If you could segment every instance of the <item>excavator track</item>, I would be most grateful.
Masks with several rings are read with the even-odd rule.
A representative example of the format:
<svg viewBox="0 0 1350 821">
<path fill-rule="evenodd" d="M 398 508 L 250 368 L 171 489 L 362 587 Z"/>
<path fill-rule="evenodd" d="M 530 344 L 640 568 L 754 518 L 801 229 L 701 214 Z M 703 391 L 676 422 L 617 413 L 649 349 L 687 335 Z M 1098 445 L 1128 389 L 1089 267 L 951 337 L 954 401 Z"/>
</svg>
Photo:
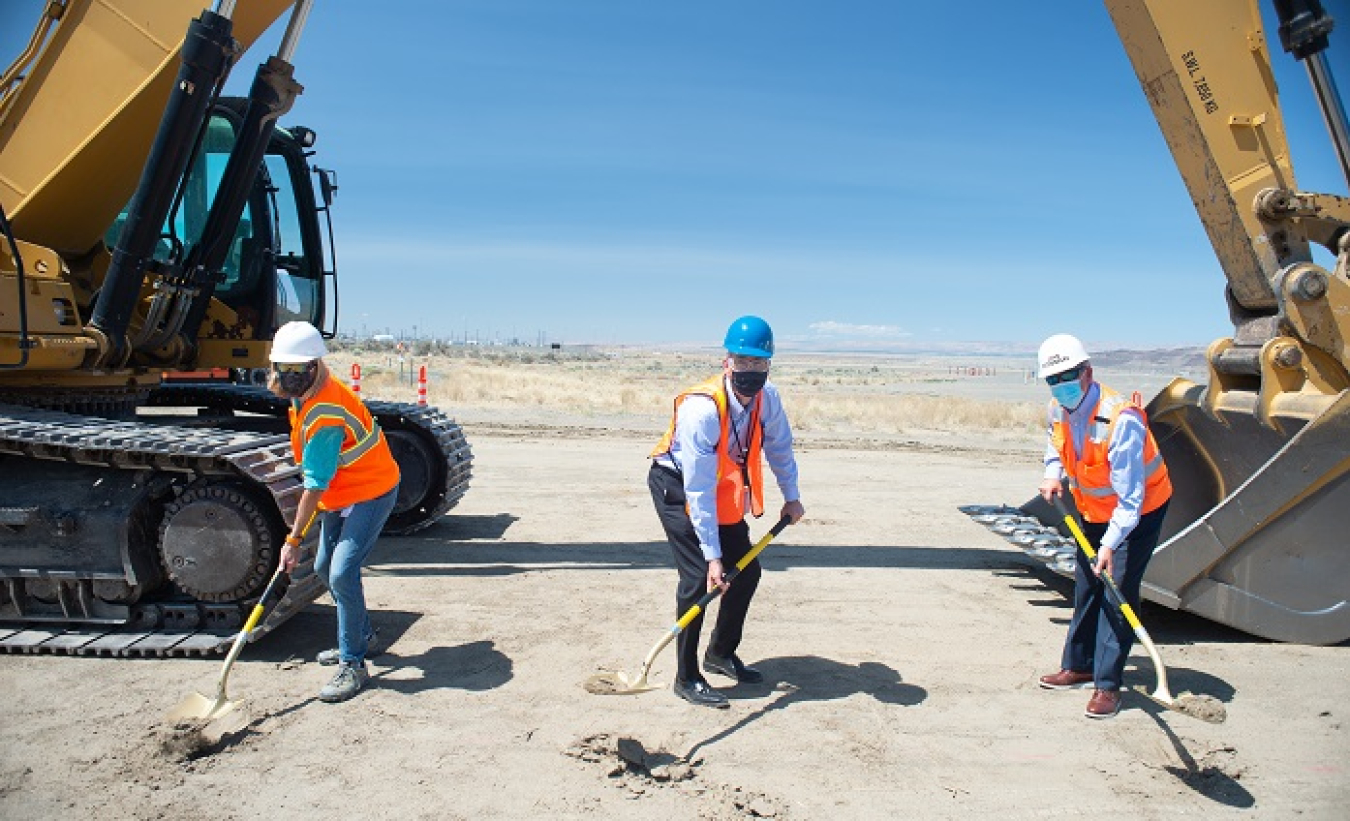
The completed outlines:
<svg viewBox="0 0 1350 821">
<path fill-rule="evenodd" d="M 160 484 L 162 521 L 139 525 L 158 528 L 154 551 L 121 547 L 123 568 L 93 570 L 91 563 L 24 568 L 22 546 L 5 560 L 0 578 L 0 652 L 124 656 L 204 656 L 222 652 L 234 639 L 275 566 L 281 532 L 294 515 L 301 491 L 301 473 L 292 460 L 285 403 L 264 389 L 226 385 L 170 385 L 152 392 L 148 406 L 197 410 L 201 416 L 119 421 L 0 403 L 0 459 L 27 460 L 29 483 L 42 476 L 42 464 L 61 463 L 49 497 L 59 497 L 69 484 L 134 488 Z M 435 407 L 374 401 L 366 403 L 385 431 L 404 475 L 399 502 L 384 532 L 404 535 L 428 527 L 464 497 L 471 474 L 471 452 L 460 427 Z M 221 527 L 211 516 L 233 520 L 256 538 L 254 566 L 235 568 L 228 583 L 218 585 L 213 573 L 201 572 L 196 585 L 189 582 L 192 567 L 218 561 L 210 548 L 197 546 L 191 533 Z M 22 534 L 25 528 L 45 527 L 57 542 L 81 529 L 118 528 L 114 521 L 76 521 L 90 505 L 73 504 L 79 515 L 50 510 L 30 501 L 0 509 L 0 531 Z M 324 593 L 323 584 L 313 574 L 311 557 L 295 570 L 283 596 L 249 638 L 254 642 Z M 176 583 L 177 596 L 119 604 L 95 596 L 124 573 L 138 591 L 141 579 L 166 575 Z M 130 490 L 101 503 L 121 511 Z M 6 466 L 7 478 L 20 476 L 13 466 Z M 316 534 L 305 542 L 312 557 Z M 159 566 L 146 554 L 159 553 Z"/>
<path fill-rule="evenodd" d="M 300 472 L 291 459 L 285 403 L 263 389 L 223 385 L 168 385 L 151 394 L 149 406 L 206 409 L 207 415 L 196 418 L 165 417 L 166 424 L 148 421 L 124 422 L 27 407 L 0 405 L 0 457 L 67 463 L 95 486 L 112 476 L 113 484 L 161 481 L 172 486 L 173 497 L 163 505 L 168 514 L 180 513 L 182 525 L 160 524 L 161 543 L 173 526 L 181 532 L 213 525 L 198 511 L 182 514 L 198 502 L 209 505 L 206 516 L 222 511 L 244 521 L 262 536 L 258 567 L 244 568 L 235 590 L 203 591 L 164 568 L 181 590 L 177 598 L 119 606 L 98 600 L 93 593 L 101 582 L 86 570 L 36 569 L 7 573 L 0 583 L 0 652 L 122 656 L 205 656 L 222 652 L 234 639 L 275 566 L 279 524 L 292 521 L 301 490 Z M 460 427 L 435 407 L 374 401 L 366 403 L 385 430 L 406 479 L 385 533 L 406 534 L 427 528 L 464 497 L 471 473 L 471 452 Z M 325 592 L 309 559 L 295 570 L 283 596 L 249 638 L 254 642 Z M 165 566 L 210 562 L 211 557 L 180 536 L 178 549 L 160 548 Z M 13 532 L 52 514 L 23 506 L 0 509 L 0 527 Z M 248 488 L 263 489 L 274 507 L 272 511 L 250 502 Z M 30 589 L 43 589 L 52 600 L 34 610 Z M 316 533 L 305 542 L 312 557 Z M 231 489 L 242 482 L 244 493 Z"/>
<path fill-rule="evenodd" d="M 291 459 L 289 439 L 283 436 L 214 429 L 196 429 L 142 422 L 124 422 L 10 405 L 0 405 L 0 458 L 65 463 L 100 476 L 93 483 L 145 482 L 159 475 L 177 486 L 180 498 L 213 479 L 225 479 L 264 491 L 276 507 L 267 514 L 292 519 L 301 493 L 300 472 Z M 118 608 L 92 597 L 97 581 L 79 570 L 36 569 L 0 578 L 0 651 L 10 653 L 50 653 L 103 656 L 203 656 L 218 653 L 232 641 L 261 592 L 261 587 L 244 600 L 223 602 L 173 599 L 139 602 Z M 318 597 L 324 589 L 309 560 L 296 569 L 281 599 L 249 638 L 255 642 Z M 60 613 L 40 612 L 26 605 L 25 582 L 39 581 L 54 589 Z M 33 507 L 0 509 L 0 526 L 11 532 L 36 524 L 44 514 Z M 271 568 L 259 568 L 251 575 L 265 582 Z M 305 542 L 311 556 L 317 534 L 311 533 Z M 13 465 L 4 466 L 9 479 L 18 475 Z M 276 550 L 264 551 L 275 567 Z M 271 541 L 277 534 L 263 534 Z"/>
<path fill-rule="evenodd" d="M 403 475 L 398 502 L 383 532 L 390 535 L 407 535 L 427 528 L 457 504 L 467 491 L 471 476 L 472 453 L 461 428 L 442 411 L 433 406 L 370 400 L 364 402 L 385 432 Z M 152 393 L 148 401 L 151 406 L 207 408 L 228 415 L 242 412 L 279 419 L 282 431 L 288 429 L 287 415 L 288 403 L 264 388 L 229 384 L 184 383 L 163 385 Z M 212 419 L 210 423 L 228 427 L 233 424 L 227 419 Z"/>
</svg>

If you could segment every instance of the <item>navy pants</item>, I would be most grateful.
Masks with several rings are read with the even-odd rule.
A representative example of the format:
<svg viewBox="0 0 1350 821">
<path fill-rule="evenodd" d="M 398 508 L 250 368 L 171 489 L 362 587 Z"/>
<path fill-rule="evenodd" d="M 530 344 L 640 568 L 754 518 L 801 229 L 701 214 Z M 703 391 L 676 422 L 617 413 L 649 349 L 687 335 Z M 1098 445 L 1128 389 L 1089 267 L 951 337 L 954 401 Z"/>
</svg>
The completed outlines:
<svg viewBox="0 0 1350 821">
<path fill-rule="evenodd" d="M 1069 670 L 1094 673 L 1094 686 L 1099 689 L 1117 690 L 1122 686 L 1123 672 L 1135 637 L 1133 629 L 1118 608 L 1113 606 L 1106 596 L 1104 583 L 1094 573 L 1083 551 L 1079 548 L 1075 573 L 1074 612 L 1063 652 L 1062 667 Z M 1140 588 L 1145 571 L 1159 540 L 1162 523 L 1168 506 L 1165 502 L 1161 507 L 1143 516 L 1128 537 L 1114 552 L 1114 572 L 1112 577 L 1125 599 L 1137 613 L 1140 603 Z M 1094 550 L 1098 549 L 1108 525 L 1084 522 L 1083 531 Z"/>
<path fill-rule="evenodd" d="M 676 472 L 654 463 L 649 472 L 648 483 L 657 512 L 668 539 L 679 576 L 677 592 L 677 620 L 707 592 L 707 562 L 700 548 L 697 536 L 685 507 L 686 502 L 681 478 Z M 720 599 L 714 631 L 710 639 L 709 649 L 715 656 L 727 657 L 734 653 L 741 642 L 744 624 L 762 573 L 759 561 L 755 559 L 740 572 Z M 677 637 L 678 679 L 684 682 L 705 680 L 699 668 L 698 645 L 704 614 L 699 614 Z M 743 520 L 734 524 L 718 526 L 724 569 L 728 574 L 753 546 L 749 538 L 749 527 Z"/>
</svg>

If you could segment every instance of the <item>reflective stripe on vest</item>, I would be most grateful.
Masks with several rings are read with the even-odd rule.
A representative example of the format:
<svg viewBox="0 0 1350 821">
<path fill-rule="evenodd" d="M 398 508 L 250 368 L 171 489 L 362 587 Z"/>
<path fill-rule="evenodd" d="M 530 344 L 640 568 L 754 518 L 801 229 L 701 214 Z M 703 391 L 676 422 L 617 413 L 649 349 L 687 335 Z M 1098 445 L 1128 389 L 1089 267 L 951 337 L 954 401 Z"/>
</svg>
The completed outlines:
<svg viewBox="0 0 1350 821">
<path fill-rule="evenodd" d="M 1051 441 L 1059 456 L 1076 503 L 1085 520 L 1096 523 L 1108 522 L 1118 503 L 1116 492 L 1110 483 L 1109 449 L 1112 433 L 1121 413 L 1127 410 L 1138 413 L 1144 423 L 1145 439 L 1143 458 L 1144 476 L 1144 496 L 1140 508 L 1140 516 L 1149 513 L 1170 499 L 1172 489 L 1168 472 L 1143 412 L 1137 405 L 1099 382 L 1100 397 L 1085 432 L 1081 459 L 1075 451 L 1066 411 L 1055 401 L 1050 402 Z"/>
<path fill-rule="evenodd" d="M 329 376 L 314 396 L 298 412 L 293 406 L 290 412 L 292 446 L 296 463 L 301 464 L 304 447 L 318 430 L 332 427 L 343 431 L 343 442 L 339 452 L 338 469 L 321 497 L 320 506 L 326 510 L 335 510 L 383 496 L 399 484 L 400 473 L 387 441 L 374 417 L 356 395 L 342 382 Z"/>
<path fill-rule="evenodd" d="M 688 396 L 699 395 L 710 397 L 717 407 L 720 426 L 720 437 L 717 447 L 718 467 L 715 491 L 718 523 L 725 525 L 742 521 L 746 514 L 746 497 L 749 496 L 749 512 L 758 518 L 763 513 L 762 427 L 760 421 L 760 405 L 758 398 L 753 402 L 747 427 L 748 446 L 743 467 L 729 454 L 731 422 L 724 375 L 720 375 L 687 389 L 676 397 L 671 421 L 665 434 L 648 457 L 654 457 L 669 454 L 673 443 L 679 407 Z"/>
<path fill-rule="evenodd" d="M 343 442 L 350 440 L 354 443 L 342 449 L 339 456 L 339 466 L 349 466 L 374 448 L 380 441 L 380 429 L 377 421 L 372 418 L 369 431 L 360 419 L 340 405 L 328 404 L 315 404 L 306 412 L 301 424 L 303 440 L 307 442 L 311 435 L 311 431 L 315 424 L 326 419 L 337 419 L 347 427 L 348 433 Z"/>
</svg>

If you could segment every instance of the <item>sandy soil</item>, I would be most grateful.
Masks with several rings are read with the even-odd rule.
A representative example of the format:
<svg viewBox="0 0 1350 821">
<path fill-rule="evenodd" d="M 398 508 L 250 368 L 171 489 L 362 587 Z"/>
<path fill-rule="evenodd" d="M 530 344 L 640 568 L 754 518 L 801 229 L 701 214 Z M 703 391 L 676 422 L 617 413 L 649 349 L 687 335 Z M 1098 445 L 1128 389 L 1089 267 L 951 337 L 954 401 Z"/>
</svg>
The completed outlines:
<svg viewBox="0 0 1350 821">
<path fill-rule="evenodd" d="M 804 439 L 800 457 L 808 519 L 771 545 L 741 655 L 768 673 L 769 685 L 729 689 L 730 711 L 691 708 L 665 689 L 636 696 L 592 696 L 582 683 L 602 669 L 634 671 L 674 618 L 674 575 L 644 484 L 649 435 L 614 429 L 513 424 L 486 418 L 464 422 L 476 456 L 474 485 L 457 511 L 427 533 L 381 542 L 367 575 L 367 593 L 390 651 L 374 660 L 376 686 L 345 705 L 325 705 L 313 697 L 329 673 L 311 658 L 332 643 L 335 615 L 325 599 L 246 651 L 231 677 L 231 695 L 246 700 L 234 723 L 198 737 L 176 729 L 163 717 L 185 694 L 214 687 L 220 660 L 121 660 L 42 656 L 0 656 L 0 818 L 214 819 L 342 817 L 405 819 L 532 818 L 843 818 L 1102 817 L 1138 819 L 1199 817 L 1344 818 L 1350 797 L 1350 658 L 1346 647 L 1314 648 L 1261 642 L 1192 617 L 1146 605 L 1141 613 L 1169 666 L 1174 690 L 1209 694 L 1223 701 L 1229 718 L 1217 726 L 1165 711 L 1134 694 L 1116 719 L 1098 723 L 1082 716 L 1087 694 L 1042 692 L 1035 677 L 1056 667 L 1067 616 L 1066 583 L 955 510 L 962 503 L 1022 502 L 1037 481 L 1034 446 L 955 446 L 955 440 Z M 1137 648 L 1128 683 L 1153 686 L 1152 666 Z M 674 657 L 668 649 L 654 667 L 655 678 L 668 685 Z"/>
</svg>

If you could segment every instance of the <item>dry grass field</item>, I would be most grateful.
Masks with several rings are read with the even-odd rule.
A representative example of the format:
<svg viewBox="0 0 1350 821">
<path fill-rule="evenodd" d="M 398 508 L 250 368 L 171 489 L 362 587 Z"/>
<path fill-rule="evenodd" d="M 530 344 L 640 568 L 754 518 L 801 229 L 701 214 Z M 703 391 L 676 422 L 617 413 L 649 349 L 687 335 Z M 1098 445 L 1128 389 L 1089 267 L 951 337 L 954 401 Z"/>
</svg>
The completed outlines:
<svg viewBox="0 0 1350 821">
<path fill-rule="evenodd" d="M 428 372 L 428 401 L 466 417 L 490 416 L 494 411 L 531 412 L 545 419 L 601 420 L 633 429 L 659 428 L 670 413 L 671 400 L 678 392 L 720 368 L 720 351 L 688 352 L 643 347 L 550 351 L 534 348 L 443 348 L 434 353 L 401 357 L 389 350 L 365 350 L 345 347 L 329 358 L 334 371 L 348 380 L 352 362 L 361 363 L 363 391 L 375 398 L 415 401 L 417 388 L 410 380 L 424 364 Z M 1026 379 L 1024 367 L 974 359 L 868 355 L 831 355 L 787 352 L 777 356 L 771 378 L 784 394 L 795 429 L 804 436 L 833 433 L 924 436 L 968 431 L 1011 437 L 1034 437 L 1040 428 L 1044 397 L 1039 385 Z"/>
</svg>

